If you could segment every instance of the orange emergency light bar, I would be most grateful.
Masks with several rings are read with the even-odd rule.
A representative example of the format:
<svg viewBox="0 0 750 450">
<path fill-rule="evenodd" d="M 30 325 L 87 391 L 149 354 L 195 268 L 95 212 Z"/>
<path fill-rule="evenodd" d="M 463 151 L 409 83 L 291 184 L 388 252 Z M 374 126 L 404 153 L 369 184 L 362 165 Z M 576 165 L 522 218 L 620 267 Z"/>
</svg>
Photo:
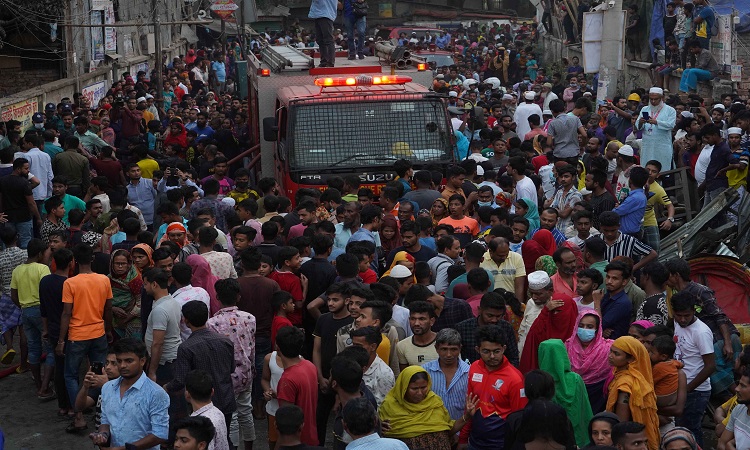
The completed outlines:
<svg viewBox="0 0 750 450">
<path fill-rule="evenodd" d="M 391 85 L 404 84 L 412 81 L 412 78 L 407 76 L 392 75 L 374 76 L 361 75 L 356 77 L 325 77 L 315 79 L 315 85 L 322 87 L 360 86 Z"/>
<path fill-rule="evenodd" d="M 417 66 L 417 70 L 420 71 L 425 71 L 427 68 L 427 64 L 425 63 L 418 63 Z"/>
</svg>

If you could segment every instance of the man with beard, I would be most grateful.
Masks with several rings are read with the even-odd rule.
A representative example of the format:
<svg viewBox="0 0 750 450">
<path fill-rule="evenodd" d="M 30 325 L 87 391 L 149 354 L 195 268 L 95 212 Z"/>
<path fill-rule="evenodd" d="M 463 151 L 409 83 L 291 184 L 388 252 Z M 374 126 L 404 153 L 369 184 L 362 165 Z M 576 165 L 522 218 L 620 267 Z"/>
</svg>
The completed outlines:
<svg viewBox="0 0 750 450">
<path fill-rule="evenodd" d="M 361 213 L 361 206 L 359 202 L 349 202 L 344 205 L 344 222 L 336 224 L 335 229 L 334 247 L 344 249 L 352 236 L 354 234 L 358 231 L 361 226 L 360 211 Z"/>
<path fill-rule="evenodd" d="M 435 308 L 431 303 L 423 301 L 412 302 L 408 305 L 409 313 L 409 324 L 413 334 L 410 338 L 398 342 L 396 346 L 399 362 L 399 367 L 401 371 L 411 365 L 420 365 L 438 358 L 437 350 L 434 345 L 437 334 L 432 329 L 436 319 Z"/>
<path fill-rule="evenodd" d="M 423 261 L 427 262 L 432 258 L 437 256 L 437 252 L 422 245 L 419 240 L 420 227 L 415 221 L 404 221 L 401 226 L 402 246 L 398 247 L 391 251 L 387 257 L 386 265 L 390 266 L 395 256 L 398 252 L 405 251 L 414 258 L 415 262 Z"/>
<path fill-rule="evenodd" d="M 640 157 L 641 161 L 658 160 L 664 170 L 671 170 L 673 158 L 672 132 L 676 121 L 676 110 L 663 102 L 664 94 L 663 89 L 653 86 L 649 91 L 649 104 L 641 109 L 641 115 L 636 122 L 635 129 L 643 131 L 643 137 Z"/>
<path fill-rule="evenodd" d="M 146 347 L 144 343 L 132 338 L 124 338 L 114 344 L 114 350 L 119 368 L 120 377 L 107 383 L 102 387 L 101 400 L 101 423 L 97 432 L 89 435 L 94 444 L 103 447 L 118 447 L 125 448 L 158 449 L 160 445 L 166 443 L 169 435 L 169 418 L 168 414 L 169 396 L 163 388 L 150 379 L 143 370 L 147 359 Z"/>
<path fill-rule="evenodd" d="M 554 252 L 553 259 L 557 268 L 557 272 L 550 277 L 554 285 L 554 293 L 570 296 L 571 298 L 575 296 L 578 281 L 576 273 L 577 265 L 576 257 L 571 249 L 565 247 L 561 247 Z"/>
<path fill-rule="evenodd" d="M 747 404 L 750 404 L 750 368 L 745 368 L 737 385 L 736 391 L 738 404 L 733 410 L 727 426 L 718 443 L 718 450 L 726 450 L 732 448 L 730 444 L 731 440 L 735 442 L 734 448 L 750 448 L 750 415 Z"/>
</svg>

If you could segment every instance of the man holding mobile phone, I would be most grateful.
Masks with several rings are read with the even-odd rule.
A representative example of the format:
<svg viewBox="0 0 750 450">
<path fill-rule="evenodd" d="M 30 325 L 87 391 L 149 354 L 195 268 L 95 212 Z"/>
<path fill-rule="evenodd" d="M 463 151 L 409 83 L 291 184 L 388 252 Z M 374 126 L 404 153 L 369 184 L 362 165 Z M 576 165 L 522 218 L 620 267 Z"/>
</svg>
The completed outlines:
<svg viewBox="0 0 750 450">
<path fill-rule="evenodd" d="M 653 87 L 649 90 L 649 104 L 641 109 L 641 116 L 637 119 L 635 129 L 643 131 L 643 139 L 640 156 L 641 161 L 657 160 L 661 163 L 663 171 L 671 170 L 673 166 L 673 152 L 672 133 L 676 120 L 676 110 L 663 102 L 663 88 Z"/>
<path fill-rule="evenodd" d="M 115 354 L 110 347 L 104 363 L 96 362 L 92 363 L 84 378 L 84 381 L 76 397 L 75 404 L 77 412 L 74 421 L 66 430 L 68 432 L 79 432 L 87 429 L 87 423 L 83 416 L 83 411 L 91 407 L 95 407 L 95 427 L 98 428 L 101 422 L 101 389 L 104 384 L 109 381 L 119 377 L 119 369 Z"/>
</svg>

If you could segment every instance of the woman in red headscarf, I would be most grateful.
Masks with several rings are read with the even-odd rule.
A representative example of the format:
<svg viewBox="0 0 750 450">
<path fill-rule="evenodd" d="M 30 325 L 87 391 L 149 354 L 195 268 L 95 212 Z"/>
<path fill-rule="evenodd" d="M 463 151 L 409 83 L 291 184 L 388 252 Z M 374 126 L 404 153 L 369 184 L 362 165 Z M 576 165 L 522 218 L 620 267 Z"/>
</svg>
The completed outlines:
<svg viewBox="0 0 750 450">
<path fill-rule="evenodd" d="M 381 245 L 384 255 L 388 255 L 394 249 L 402 245 L 398 222 L 396 218 L 390 214 L 386 214 L 383 219 L 380 229 Z"/>
<path fill-rule="evenodd" d="M 184 124 L 177 118 L 172 118 L 168 131 L 164 139 L 164 147 L 173 144 L 178 145 L 181 149 L 180 153 L 184 152 L 188 147 L 187 134 Z"/>
<path fill-rule="evenodd" d="M 546 255 L 551 257 L 557 248 L 553 235 L 549 230 L 543 229 L 538 229 L 532 238 L 525 241 L 522 245 L 522 255 L 527 274 L 534 272 L 537 259 Z"/>
</svg>

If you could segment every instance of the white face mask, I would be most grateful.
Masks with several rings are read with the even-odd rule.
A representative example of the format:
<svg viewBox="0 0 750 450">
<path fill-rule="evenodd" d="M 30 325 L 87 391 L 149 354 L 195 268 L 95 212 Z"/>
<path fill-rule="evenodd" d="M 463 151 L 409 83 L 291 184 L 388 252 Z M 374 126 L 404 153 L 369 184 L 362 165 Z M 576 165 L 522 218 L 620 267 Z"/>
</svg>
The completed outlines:
<svg viewBox="0 0 750 450">
<path fill-rule="evenodd" d="M 42 123 L 34 123 L 34 127 L 37 129 L 42 129 L 44 126 L 44 124 Z"/>
</svg>

